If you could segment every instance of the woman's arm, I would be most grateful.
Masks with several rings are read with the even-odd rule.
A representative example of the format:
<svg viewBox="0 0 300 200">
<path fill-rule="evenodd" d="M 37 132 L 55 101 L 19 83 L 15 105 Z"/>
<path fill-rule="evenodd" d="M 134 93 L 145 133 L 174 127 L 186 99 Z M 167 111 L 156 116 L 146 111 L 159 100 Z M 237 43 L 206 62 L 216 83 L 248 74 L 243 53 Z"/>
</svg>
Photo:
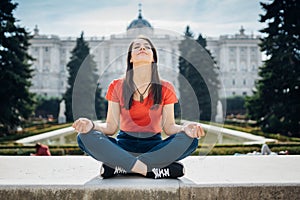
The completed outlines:
<svg viewBox="0 0 300 200">
<path fill-rule="evenodd" d="M 178 125 L 175 123 L 174 112 L 174 104 L 168 104 L 163 106 L 162 115 L 162 126 L 164 131 L 167 135 L 171 135 L 179 132 L 182 131 L 183 126 Z"/>
<path fill-rule="evenodd" d="M 86 133 L 92 130 L 97 130 L 107 135 L 112 135 L 117 131 L 119 126 L 120 112 L 120 107 L 119 103 L 118 103 L 110 101 L 108 103 L 108 109 L 106 121 L 105 123 L 99 123 L 93 122 L 90 120 L 86 118 L 80 118 L 74 122 L 72 126 L 74 127 L 77 132 Z"/>
<path fill-rule="evenodd" d="M 107 114 L 106 121 L 105 123 L 95 123 L 95 127 L 94 130 L 98 130 L 107 135 L 114 135 L 116 131 L 117 131 L 119 127 L 120 111 L 120 107 L 119 103 L 108 101 L 108 110 Z"/>
<path fill-rule="evenodd" d="M 189 123 L 182 126 L 175 123 L 174 112 L 174 104 L 168 104 L 163 106 L 162 117 L 163 129 L 167 135 L 171 135 L 182 131 L 186 133 L 189 137 L 194 138 L 198 138 L 205 135 L 205 133 L 199 123 Z"/>
</svg>

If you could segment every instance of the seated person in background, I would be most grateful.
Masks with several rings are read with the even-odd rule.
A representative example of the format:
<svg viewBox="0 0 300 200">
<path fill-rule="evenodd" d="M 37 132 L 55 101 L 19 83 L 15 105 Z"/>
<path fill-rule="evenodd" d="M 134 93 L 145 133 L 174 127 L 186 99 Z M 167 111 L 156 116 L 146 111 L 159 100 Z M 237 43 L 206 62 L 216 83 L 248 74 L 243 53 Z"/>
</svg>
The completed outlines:
<svg viewBox="0 0 300 200">
<path fill-rule="evenodd" d="M 277 153 L 271 151 L 268 145 L 267 144 L 263 144 L 261 148 L 261 155 L 277 155 Z"/>
<path fill-rule="evenodd" d="M 282 153 L 287 153 L 283 155 L 286 155 L 289 153 L 287 152 L 279 152 L 278 154 L 276 152 L 272 152 L 268 145 L 267 144 L 263 144 L 261 148 L 261 152 L 256 151 L 250 152 L 246 154 L 237 153 L 233 154 L 236 156 L 243 155 L 252 155 L 250 156 L 255 155 L 277 155 L 279 154 L 282 155 L 284 154 Z"/>
<path fill-rule="evenodd" d="M 36 143 L 35 147 L 36 149 L 36 154 L 30 154 L 33 156 L 51 156 L 51 154 L 48 146 L 46 145 L 44 145 L 40 143 Z"/>
<path fill-rule="evenodd" d="M 261 150 L 261 154 L 264 155 L 270 155 L 271 153 L 271 151 L 267 144 L 263 144 Z"/>
</svg>

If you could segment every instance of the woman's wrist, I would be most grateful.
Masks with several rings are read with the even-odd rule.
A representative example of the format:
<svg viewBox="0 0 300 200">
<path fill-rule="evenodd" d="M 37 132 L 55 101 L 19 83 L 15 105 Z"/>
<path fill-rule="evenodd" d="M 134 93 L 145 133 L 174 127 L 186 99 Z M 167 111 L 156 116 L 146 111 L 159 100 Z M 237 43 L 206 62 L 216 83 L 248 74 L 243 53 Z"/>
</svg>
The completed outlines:
<svg viewBox="0 0 300 200">
<path fill-rule="evenodd" d="M 92 124 L 92 126 L 90 130 L 88 132 L 92 131 L 92 129 L 93 131 L 95 127 L 95 123 L 91 120 L 90 120 Z"/>
<path fill-rule="evenodd" d="M 108 134 L 107 133 L 106 123 L 104 123 L 94 122 L 94 126 L 95 124 L 94 129 L 95 130 L 101 132 L 104 134 Z"/>
</svg>

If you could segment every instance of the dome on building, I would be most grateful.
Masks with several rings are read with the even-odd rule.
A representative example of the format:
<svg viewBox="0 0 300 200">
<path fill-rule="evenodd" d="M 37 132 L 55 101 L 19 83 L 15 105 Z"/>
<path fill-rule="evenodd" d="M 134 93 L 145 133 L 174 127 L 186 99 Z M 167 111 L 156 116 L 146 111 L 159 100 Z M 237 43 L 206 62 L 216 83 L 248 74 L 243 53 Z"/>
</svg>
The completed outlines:
<svg viewBox="0 0 300 200">
<path fill-rule="evenodd" d="M 151 28 L 152 30 L 152 26 L 151 25 L 147 20 L 143 19 L 141 12 L 141 4 L 139 4 L 140 8 L 139 9 L 139 14 L 137 19 L 133 20 L 127 28 L 127 30 L 139 28 Z"/>
</svg>

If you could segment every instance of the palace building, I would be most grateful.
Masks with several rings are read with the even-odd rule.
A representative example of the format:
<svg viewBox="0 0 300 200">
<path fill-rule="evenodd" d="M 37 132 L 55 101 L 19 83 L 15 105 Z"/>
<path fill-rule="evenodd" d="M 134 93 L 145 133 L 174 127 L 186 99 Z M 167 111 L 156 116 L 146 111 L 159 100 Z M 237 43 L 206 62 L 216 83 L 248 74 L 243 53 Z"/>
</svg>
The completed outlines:
<svg viewBox="0 0 300 200">
<path fill-rule="evenodd" d="M 150 37 L 157 49 L 159 62 L 159 69 L 161 77 L 173 83 L 176 89 L 179 89 L 178 76 L 178 61 L 180 54 L 178 46 L 183 37 L 164 30 L 155 29 L 142 15 L 141 9 L 139 9 L 138 17 L 131 22 L 127 28 L 125 34 L 115 35 L 111 35 L 108 37 L 90 37 L 85 39 L 90 48 L 90 52 L 93 56 L 96 63 L 100 79 L 99 78 L 100 85 L 104 92 L 112 80 L 121 76 L 125 73 L 126 67 L 126 59 L 128 47 L 131 41 L 139 34 L 145 34 Z M 258 67 L 262 65 L 262 55 L 258 47 L 259 38 L 252 35 L 246 35 L 245 30 L 241 27 L 239 34 L 222 36 L 218 38 L 206 38 L 207 42 L 207 49 L 209 49 L 217 63 L 220 70 L 220 77 L 223 81 L 227 97 L 238 95 L 251 95 L 255 80 L 258 78 Z M 34 36 L 30 42 L 29 54 L 36 59 L 31 63 L 34 71 L 33 75 L 31 91 L 37 94 L 52 97 L 62 97 L 66 90 L 67 86 L 68 72 L 66 66 L 70 60 L 71 52 L 74 48 L 76 44 L 76 38 L 69 37 L 65 38 L 53 35 L 44 35 L 40 34 L 37 25 L 34 30 Z"/>
</svg>

